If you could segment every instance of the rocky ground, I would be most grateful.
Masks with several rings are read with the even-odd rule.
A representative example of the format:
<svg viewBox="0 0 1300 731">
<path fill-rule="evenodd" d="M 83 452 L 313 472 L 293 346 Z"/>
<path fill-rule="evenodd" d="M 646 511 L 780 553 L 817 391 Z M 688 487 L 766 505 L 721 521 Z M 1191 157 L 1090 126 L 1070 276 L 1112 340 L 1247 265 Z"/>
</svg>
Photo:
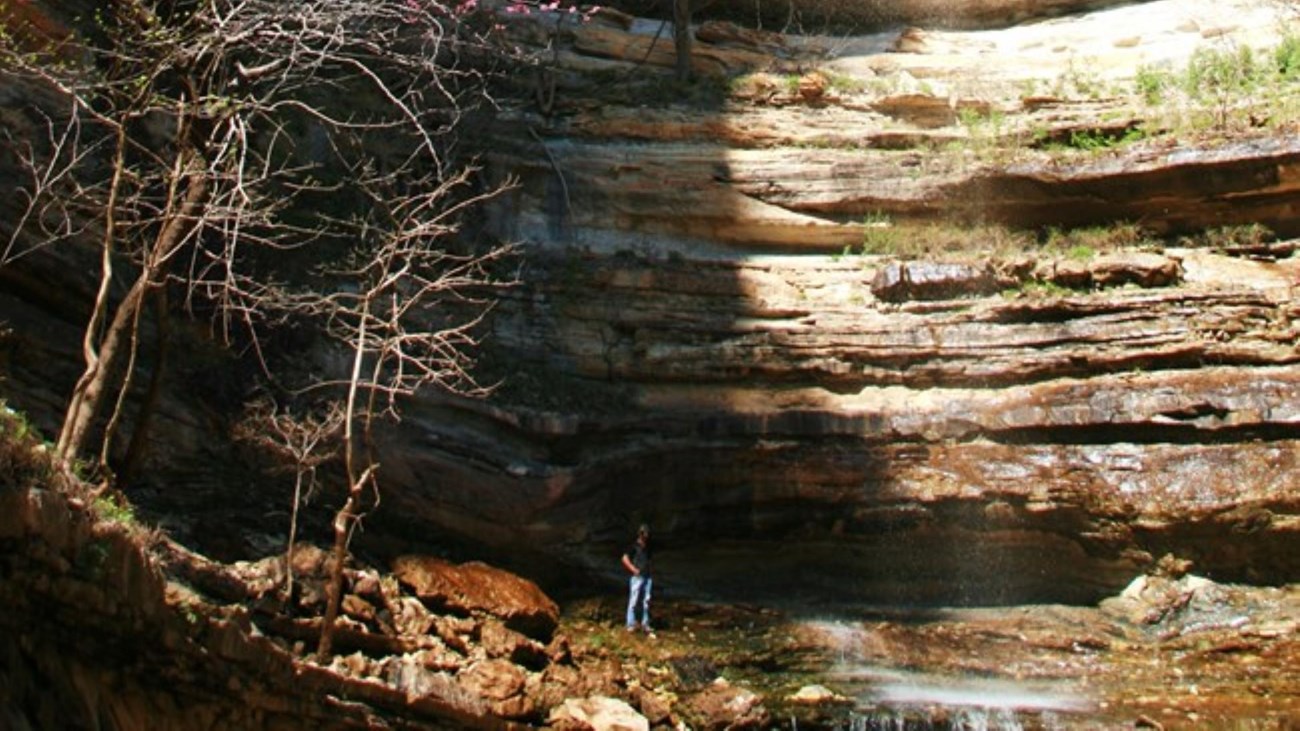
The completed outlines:
<svg viewBox="0 0 1300 731">
<path fill-rule="evenodd" d="M 6 642 L 0 648 L 0 719 L 11 729 L 107 726 L 117 729 L 276 728 L 709 729 L 823 728 L 1190 728 L 1211 727 L 1289 728 L 1300 713 L 1300 593 L 1294 588 L 1233 587 L 1182 573 L 1186 566 L 1170 558 L 1161 575 L 1139 577 L 1121 594 L 1092 607 L 1040 605 L 993 609 L 817 608 L 802 602 L 793 610 L 669 599 L 655 604 L 656 634 L 629 633 L 621 626 L 622 595 L 616 592 L 559 606 L 527 580 L 485 565 L 406 555 L 386 570 L 350 567 L 333 657 L 315 655 L 328 558 L 309 544 L 294 551 L 292 593 L 288 596 L 283 558 L 225 564 L 212 561 L 137 523 L 128 511 L 76 484 L 54 479 L 55 490 L 40 488 L 48 469 L 5 442 L 4 482 L 0 484 L 0 572 Z"/>
<path fill-rule="evenodd" d="M 770 609 L 670 602 L 663 610 L 667 627 L 655 640 L 621 636 L 610 620 L 600 621 L 589 606 L 570 608 L 576 617 L 565 622 L 582 641 L 660 669 L 679 684 L 742 688 L 755 693 L 767 719 L 750 727 L 857 728 L 1080 728 L 1288 728 L 1300 712 L 1295 671 L 1297 590 L 1220 585 L 1192 576 L 1140 577 L 1124 593 L 1092 607 L 1038 605 L 992 610 L 862 608 L 830 618 L 785 613 Z M 607 602 L 607 614 L 618 608 Z"/>
</svg>

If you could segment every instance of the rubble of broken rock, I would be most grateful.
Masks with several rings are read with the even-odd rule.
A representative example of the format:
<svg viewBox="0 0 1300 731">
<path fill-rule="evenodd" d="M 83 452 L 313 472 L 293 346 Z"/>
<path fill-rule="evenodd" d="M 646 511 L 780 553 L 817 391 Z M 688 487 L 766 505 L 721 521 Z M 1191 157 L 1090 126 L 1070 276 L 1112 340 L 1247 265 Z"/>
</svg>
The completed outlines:
<svg viewBox="0 0 1300 731">
<path fill-rule="evenodd" d="M 757 606 L 698 602 L 674 595 L 656 605 L 657 637 L 623 630 L 621 588 L 559 606 L 529 580 L 480 563 L 456 564 L 434 557 L 404 556 L 389 571 L 350 565 L 332 659 L 315 658 L 329 557 L 309 544 L 293 551 L 291 597 L 280 557 L 226 564 L 212 561 L 141 525 L 101 518 L 97 500 L 83 494 L 7 486 L 0 490 L 1 598 L 7 608 L 0 620 L 0 717 L 24 727 L 75 727 L 97 717 L 113 718 L 110 728 L 405 728 L 704 729 L 934 727 L 1102 728 L 1133 724 L 1169 728 L 1242 723 L 1283 728 L 1300 714 L 1300 586 L 1254 587 L 1225 584 L 1188 573 L 1188 562 L 1170 558 L 1158 563 L 1160 574 L 1137 577 L 1124 592 L 1092 606 L 1041 605 L 983 608 Z"/>
</svg>

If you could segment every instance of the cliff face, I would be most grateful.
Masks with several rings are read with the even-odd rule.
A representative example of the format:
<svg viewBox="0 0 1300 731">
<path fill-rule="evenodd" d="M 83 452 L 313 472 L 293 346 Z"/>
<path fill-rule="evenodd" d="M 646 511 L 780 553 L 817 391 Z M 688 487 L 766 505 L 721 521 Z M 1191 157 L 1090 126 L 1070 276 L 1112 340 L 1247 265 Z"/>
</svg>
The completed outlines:
<svg viewBox="0 0 1300 731">
<path fill-rule="evenodd" d="M 653 27 L 604 16 L 559 35 L 568 69 L 603 68 L 599 86 L 572 70 L 555 74 L 552 101 L 506 114 L 490 160 L 522 185 L 494 211 L 499 232 L 528 246 L 526 285 L 508 296 L 497 314 L 494 344 L 518 367 L 496 404 L 448 406 L 477 416 L 420 419 L 426 435 L 403 450 L 414 474 L 456 475 L 399 497 L 420 514 L 443 513 L 445 527 L 512 544 L 522 535 L 578 562 L 607 563 L 626 527 L 642 517 L 660 526 L 668 575 L 688 592 L 785 596 L 908 602 L 1094 601 L 1168 553 L 1222 579 L 1293 582 L 1297 532 L 1296 284 L 1294 249 L 1297 155 L 1289 116 L 1268 121 L 1226 90 L 1199 125 L 1168 89 L 1161 105 L 1148 105 L 1134 76 L 1158 67 L 1170 76 L 1225 44 L 1272 58 L 1278 19 L 1267 4 L 1153 3 L 994 32 L 907 31 L 845 39 L 790 38 L 708 23 L 697 32 L 696 71 L 730 70 L 731 84 L 704 102 L 665 82 L 646 83 L 637 62 L 672 64 Z M 1101 252 L 1057 233 L 1074 227 L 1111 233 Z M 1284 236 L 1272 243 L 1233 240 L 1259 223 Z M 505 523 L 497 503 L 483 495 L 512 495 Z M 1040 231 L 1039 238 L 1009 237 L 1005 228 Z M 469 468 L 462 458 L 465 444 L 479 444 Z"/>
<path fill-rule="evenodd" d="M 1300 416 L 1293 234 L 1299 152 L 1285 105 L 1262 111 L 1224 95 L 1201 126 L 1142 103 L 1132 80 L 1139 66 L 1183 63 L 1207 43 L 1271 48 L 1279 25 L 1268 2 L 1146 2 L 1058 21 L 973 33 L 917 28 L 849 38 L 784 37 L 711 21 L 697 29 L 696 68 L 706 79 L 686 88 L 663 80 L 672 56 L 656 25 L 607 12 L 582 25 L 540 13 L 507 21 L 520 43 L 555 41 L 559 67 L 539 80 L 540 102 L 505 109 L 491 132 L 488 174 L 521 182 L 490 209 L 490 228 L 521 246 L 522 281 L 496 307 L 483 367 L 504 380 L 492 399 L 463 402 L 425 393 L 413 401 L 382 444 L 383 503 L 363 541 L 399 535 L 407 543 L 448 536 L 511 558 L 522 572 L 547 580 L 578 569 L 611 576 L 629 527 L 644 519 L 658 529 L 661 571 L 672 591 L 698 596 L 921 603 L 1090 602 L 1113 592 L 1168 553 L 1219 579 L 1277 584 L 1300 577 Z M 223 357 L 210 354 L 175 363 L 153 443 L 152 478 L 132 495 L 194 541 L 241 556 L 282 524 L 249 519 L 267 509 L 226 446 L 238 385 Z M 4 270 L 5 392 L 41 424 L 52 425 L 75 376 L 80 305 L 91 291 L 76 253 L 50 251 Z M 1102 226 L 1121 232 L 1133 222 L 1158 239 L 1068 248 L 1049 227 Z M 1246 237 L 1238 227 L 1260 223 L 1283 235 L 1281 241 Z"/>
<path fill-rule="evenodd" d="M 701 649 L 711 626 L 732 667 L 806 670 L 813 657 L 965 674 L 1105 678 L 1089 691 L 1115 726 L 1176 706 L 1207 721 L 1291 714 L 1295 590 L 1230 589 L 1206 580 L 1285 585 L 1300 578 L 1300 352 L 1297 348 L 1297 85 L 1277 3 L 1253 2 L 930 3 L 863 7 L 862 24 L 914 26 L 839 38 L 781 35 L 710 19 L 696 27 L 695 83 L 672 83 L 669 35 L 656 23 L 605 10 L 586 22 L 543 12 L 504 18 L 511 40 L 554 63 L 481 136 L 486 177 L 519 182 L 486 211 L 485 229 L 519 245 L 520 285 L 502 291 L 481 356 L 482 378 L 502 385 L 484 401 L 420 393 L 380 440 L 382 501 L 352 545 L 361 558 L 392 561 L 394 576 L 350 566 L 336 661 L 320 665 L 306 653 L 319 631 L 325 562 L 319 552 L 301 552 L 296 596 L 278 595 L 290 479 L 263 472 L 231 438 L 247 389 L 244 363 L 177 318 L 144 478 L 126 491 L 157 532 L 110 519 L 89 494 L 47 492 L 0 463 L 0 724 L 129 728 L 571 726 L 555 710 L 606 701 L 658 726 L 733 727 L 742 700 L 758 727 L 771 721 L 752 692 L 689 679 L 714 670 Z M 80 336 L 97 282 L 94 244 L 59 243 L 0 266 L 0 394 L 50 434 L 80 369 Z M 555 604 L 527 581 L 490 569 L 409 555 L 453 548 L 501 561 L 563 597 L 577 578 L 611 580 L 630 527 L 653 524 L 667 631 L 648 662 L 620 664 L 603 644 L 614 626 L 619 657 L 646 650 L 620 629 L 615 591 L 567 636 Z M 734 627 L 774 622 L 768 610 L 685 609 L 673 599 L 742 599 L 792 605 L 798 618 L 849 604 L 1095 603 L 1130 587 L 1098 607 L 974 611 L 946 625 L 887 617 L 851 637 L 829 625 L 781 625 L 755 655 L 734 655 Z M 0 123 L 13 141 L 41 139 L 48 96 L 12 77 L 0 77 Z M 93 2 L 7 4 L 3 21 L 57 39 Z M 0 240 L 8 240 L 22 203 L 20 145 L 0 146 Z M 303 509 L 303 534 L 319 536 L 338 495 L 325 493 Z M 169 539 L 222 559 L 262 559 L 223 566 Z M 1067 17 L 1016 26 L 1038 12 Z M 146 352 L 137 383 L 158 365 Z M 299 344 L 313 364 L 331 357 Z"/>
</svg>

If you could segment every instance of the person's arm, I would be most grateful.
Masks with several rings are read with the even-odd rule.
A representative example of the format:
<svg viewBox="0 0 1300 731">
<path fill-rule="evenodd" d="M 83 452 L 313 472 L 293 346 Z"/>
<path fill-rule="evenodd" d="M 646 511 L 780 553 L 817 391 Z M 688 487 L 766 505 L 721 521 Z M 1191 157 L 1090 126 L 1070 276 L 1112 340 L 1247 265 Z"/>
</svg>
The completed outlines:
<svg viewBox="0 0 1300 731">
<path fill-rule="evenodd" d="M 631 560 L 627 553 L 622 555 L 622 563 L 626 570 L 634 576 L 639 576 L 640 572 Z"/>
</svg>

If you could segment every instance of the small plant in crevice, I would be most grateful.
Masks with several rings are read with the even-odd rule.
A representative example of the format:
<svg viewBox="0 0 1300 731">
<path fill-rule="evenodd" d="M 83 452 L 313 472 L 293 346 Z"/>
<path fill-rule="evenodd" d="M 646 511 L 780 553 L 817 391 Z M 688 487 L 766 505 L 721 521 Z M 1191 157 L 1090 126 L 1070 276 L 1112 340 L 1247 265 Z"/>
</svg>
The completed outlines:
<svg viewBox="0 0 1300 731">
<path fill-rule="evenodd" d="M 1145 247 L 1157 244 L 1140 225 L 1129 222 L 1117 222 L 1107 225 L 1093 226 L 1065 229 L 1057 227 L 1048 227 L 1040 233 L 1041 246 L 1044 251 L 1074 260 L 1088 260 L 1098 253 L 1120 249 Z"/>
<path fill-rule="evenodd" d="M 10 407 L 0 399 L 0 486 L 19 486 L 44 482 L 53 475 L 53 464 L 49 446 L 25 414 Z"/>
<path fill-rule="evenodd" d="M 825 71 L 824 74 L 827 78 L 829 88 L 834 91 L 841 94 L 857 94 L 866 91 L 866 85 L 863 80 L 855 76 L 835 71 Z"/>
<path fill-rule="evenodd" d="M 1077 261 L 1087 261 L 1095 257 L 1096 252 L 1092 247 L 1085 244 L 1078 244 L 1069 248 L 1065 253 L 1066 258 Z"/>
<path fill-rule="evenodd" d="M 1012 289 L 1006 290 L 1002 293 L 1005 298 L 1012 299 L 1020 297 L 1061 297 L 1076 294 L 1076 290 L 1049 280 L 1029 279 L 1023 281 L 1018 289 Z"/>
<path fill-rule="evenodd" d="M 1273 51 L 1272 58 L 1274 66 L 1273 70 L 1282 81 L 1290 82 L 1300 78 L 1300 36 L 1292 34 L 1287 34 Z"/>
<path fill-rule="evenodd" d="M 200 622 L 201 617 L 199 612 L 193 604 L 185 603 L 178 606 L 179 614 L 189 626 L 197 626 Z"/>
<path fill-rule="evenodd" d="M 1236 249 L 1247 249 L 1261 247 L 1276 240 L 1276 234 L 1267 226 L 1257 223 L 1228 226 L 1211 229 L 1179 239 L 1179 245 L 1191 248 L 1204 248 L 1220 251 L 1230 251 Z"/>
<path fill-rule="evenodd" d="M 1142 125 L 1132 125 L 1118 131 L 1102 129 L 1073 130 L 1066 146 L 1086 152 L 1097 152 L 1118 147 L 1145 139 L 1148 135 Z"/>
<path fill-rule="evenodd" d="M 1300 90 L 1295 82 L 1300 78 L 1300 37 L 1289 31 L 1272 48 L 1261 48 L 1222 40 L 1195 50 L 1181 68 L 1165 64 L 1140 66 L 1133 77 L 1131 92 L 1145 103 L 1150 111 L 1148 128 L 1166 130 L 1176 137 L 1282 125 L 1294 125 L 1300 105 Z"/>
<path fill-rule="evenodd" d="M 102 520 L 123 525 L 127 527 L 135 527 L 137 522 L 133 507 L 123 499 L 104 494 L 95 497 L 92 504 L 95 512 Z"/>
<path fill-rule="evenodd" d="M 877 211 L 868 214 L 863 219 L 863 237 L 861 253 L 865 255 L 889 255 L 897 253 L 899 246 L 899 233 L 889 216 L 882 212 Z"/>
<path fill-rule="evenodd" d="M 1202 48 L 1195 50 L 1189 60 L 1183 76 L 1183 88 L 1192 99 L 1211 99 L 1217 101 L 1234 94 L 1247 94 L 1255 90 L 1263 78 L 1264 71 L 1258 63 L 1254 50 L 1250 46 L 1243 45 L 1224 49 Z"/>
<path fill-rule="evenodd" d="M 1162 103 L 1169 90 L 1176 86 L 1176 80 L 1172 71 L 1166 66 L 1144 65 L 1138 67 L 1134 77 L 1134 84 L 1137 92 L 1147 104 L 1153 106 Z"/>
</svg>

